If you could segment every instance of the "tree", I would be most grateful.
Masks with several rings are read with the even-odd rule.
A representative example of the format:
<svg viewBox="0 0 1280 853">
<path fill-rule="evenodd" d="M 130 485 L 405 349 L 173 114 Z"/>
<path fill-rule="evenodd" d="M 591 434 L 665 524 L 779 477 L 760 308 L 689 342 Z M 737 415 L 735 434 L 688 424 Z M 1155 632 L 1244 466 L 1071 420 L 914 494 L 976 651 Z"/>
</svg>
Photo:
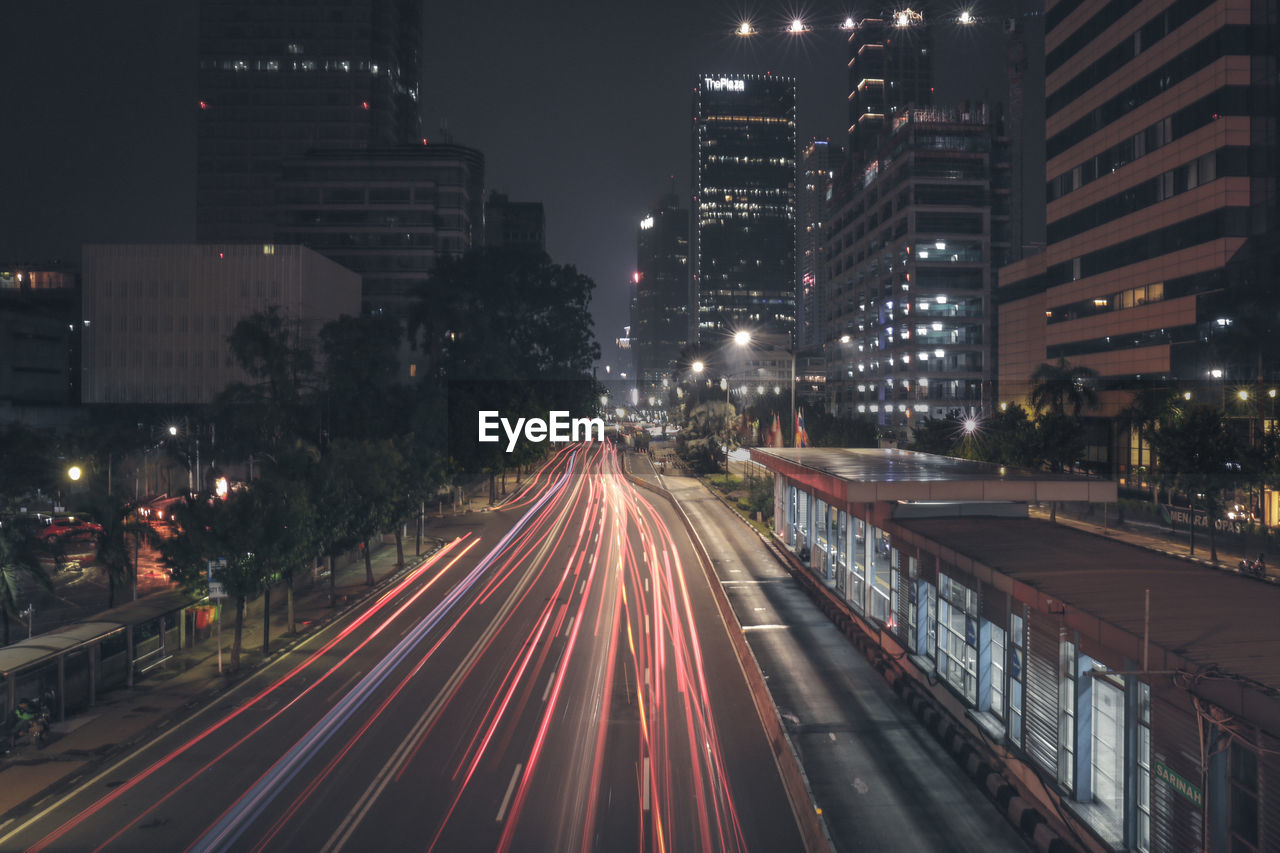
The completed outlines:
<svg viewBox="0 0 1280 853">
<path fill-rule="evenodd" d="M 314 386 L 315 357 L 301 339 L 296 321 L 280 314 L 277 308 L 273 306 L 265 312 L 257 312 L 237 323 L 227 340 L 236 362 L 253 380 L 252 384 L 231 383 L 215 398 L 215 409 L 235 410 L 237 416 L 230 421 L 239 427 L 240 441 L 250 446 L 274 448 L 306 436 L 318 438 L 313 420 L 307 413 L 310 392 Z"/>
<path fill-rule="evenodd" d="M 343 442 L 334 447 L 341 478 L 346 483 L 357 500 L 349 505 L 349 535 L 362 545 L 366 572 L 366 584 L 372 586 L 375 581 L 372 570 L 370 548 L 371 540 L 400 520 L 395 515 L 404 505 L 398 497 L 405 478 L 404 471 L 405 462 L 392 441 L 375 442 Z"/>
<path fill-rule="evenodd" d="M 136 582 L 138 549 L 143 541 L 156 542 L 157 538 L 152 527 L 138 517 L 136 507 L 131 503 L 121 500 L 118 496 L 97 492 L 91 496 L 89 504 L 97 522 L 103 527 L 95 543 L 95 559 L 102 566 L 108 582 L 108 609 L 116 606 L 116 591 Z"/>
<path fill-rule="evenodd" d="M 1152 472 L 1153 492 L 1153 502 L 1157 501 L 1159 496 L 1155 494 L 1159 482 L 1154 470 L 1155 461 L 1151 452 L 1152 436 L 1159 422 L 1175 413 L 1178 409 L 1181 401 L 1172 390 L 1165 388 L 1144 387 L 1134 392 L 1129 404 L 1119 412 L 1116 421 L 1118 427 L 1123 430 L 1131 430 L 1136 433 L 1140 443 L 1138 467 L 1145 467 Z M 1148 450 L 1148 458 L 1145 463 L 1142 458 L 1142 449 L 1144 445 Z"/>
<path fill-rule="evenodd" d="M 1083 409 L 1097 408 L 1098 396 L 1093 384 L 1097 377 L 1096 371 L 1083 366 L 1072 366 L 1062 357 L 1057 364 L 1043 363 L 1032 374 L 1033 387 L 1030 398 L 1033 409 L 1037 412 L 1047 409 L 1051 414 L 1062 415 L 1069 409 L 1072 416 L 1079 417 Z"/>
<path fill-rule="evenodd" d="M 3 641 L 6 646 L 10 643 L 10 619 L 19 616 L 26 586 L 31 582 L 48 591 L 52 591 L 52 583 L 39 561 L 37 541 L 17 523 L 0 521 L 0 618 L 3 624 Z"/>
<path fill-rule="evenodd" d="M 1164 417 L 1153 435 L 1153 447 L 1162 466 L 1191 501 L 1193 509 L 1196 497 L 1203 496 L 1208 520 L 1211 560 L 1217 561 L 1215 529 L 1217 520 L 1222 517 L 1224 490 L 1234 482 L 1240 470 L 1241 447 L 1238 439 L 1226 426 L 1216 407 L 1194 404 L 1178 414 Z M 1194 555 L 1194 511 L 1189 551 Z"/>
<path fill-rule="evenodd" d="M 908 449 L 919 452 L 948 456 L 955 456 L 963 431 L 963 425 L 958 413 L 952 413 L 943 418 L 924 417 L 916 422 Z"/>
<path fill-rule="evenodd" d="M 209 561 L 225 559 L 226 565 L 219 575 L 228 595 L 235 603 L 234 635 L 229 670 L 234 673 L 239 668 L 246 600 L 260 594 L 268 581 L 261 561 L 255 558 L 256 550 L 268 545 L 261 540 L 260 516 L 263 505 L 247 491 L 232 491 L 224 501 L 205 494 L 194 496 L 173 506 L 177 531 L 174 536 L 160 543 L 162 557 L 173 573 L 174 578 L 188 590 L 207 593 L 207 569 Z"/>
<path fill-rule="evenodd" d="M 324 359 L 322 374 L 328 431 L 331 436 L 356 439 L 386 437 L 392 433 L 398 421 L 395 411 L 388 410 L 397 399 L 398 349 L 403 333 L 401 322 L 390 314 L 345 316 L 326 324 L 319 333 Z"/>
</svg>

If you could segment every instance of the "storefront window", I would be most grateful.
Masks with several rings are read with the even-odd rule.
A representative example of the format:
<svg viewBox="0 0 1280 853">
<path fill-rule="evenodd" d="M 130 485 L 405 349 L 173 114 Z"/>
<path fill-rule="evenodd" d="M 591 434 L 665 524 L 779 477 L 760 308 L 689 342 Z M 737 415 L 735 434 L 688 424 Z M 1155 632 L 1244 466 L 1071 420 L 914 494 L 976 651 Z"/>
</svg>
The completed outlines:
<svg viewBox="0 0 1280 853">
<path fill-rule="evenodd" d="M 977 597 L 975 593 L 940 573 L 939 577 L 938 606 L 937 664 L 940 675 L 972 705 L 977 705 L 977 667 L 978 657 Z"/>
<path fill-rule="evenodd" d="M 1058 781 L 1065 790 L 1074 794 L 1075 786 L 1076 716 L 1076 679 L 1077 665 L 1074 642 L 1063 641 L 1060 646 L 1059 723 L 1058 754 Z"/>
<path fill-rule="evenodd" d="M 860 612 L 865 608 L 866 555 L 866 536 L 867 526 L 865 520 L 854 518 L 854 551 L 852 563 L 852 570 L 848 592 L 848 601 Z"/>
<path fill-rule="evenodd" d="M 871 597 L 868 603 L 872 617 L 887 623 L 890 603 L 891 563 L 891 548 L 889 532 L 871 527 L 871 539 L 873 545 L 867 577 L 869 590 Z"/>
<path fill-rule="evenodd" d="M 990 633 L 989 651 L 990 681 L 988 710 L 997 717 L 1003 719 L 1004 715 L 1005 655 L 1005 632 L 1001 628 L 991 625 L 989 629 Z"/>
<path fill-rule="evenodd" d="M 1137 804 L 1136 847 L 1142 853 L 1149 853 L 1151 833 L 1151 804 L 1150 800 L 1151 778 L 1151 729 L 1150 706 L 1150 685 L 1139 682 L 1137 686 L 1138 709 L 1137 748 L 1136 800 Z"/>
<path fill-rule="evenodd" d="M 1023 678 L 1025 651 L 1023 618 L 1018 614 L 1010 614 L 1010 633 L 1011 647 L 1009 659 L 1009 719 L 1008 736 L 1011 743 L 1016 747 L 1022 748 L 1023 716 Z"/>
</svg>

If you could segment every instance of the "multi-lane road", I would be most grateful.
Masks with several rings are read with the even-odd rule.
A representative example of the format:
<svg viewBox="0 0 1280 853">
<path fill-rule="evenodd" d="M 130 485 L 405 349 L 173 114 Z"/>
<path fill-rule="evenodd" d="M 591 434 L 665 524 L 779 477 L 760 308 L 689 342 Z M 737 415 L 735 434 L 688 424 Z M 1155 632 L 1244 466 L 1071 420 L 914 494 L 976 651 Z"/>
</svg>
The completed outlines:
<svg viewBox="0 0 1280 853">
<path fill-rule="evenodd" d="M 621 474 L 615 453 L 600 445 L 572 447 L 557 455 L 521 494 L 396 582 L 366 608 L 327 627 L 218 700 L 9 827 L 0 845 L 5 850 L 485 850 L 801 850 L 801 834 L 712 591 L 670 506 L 635 490 Z"/>
</svg>

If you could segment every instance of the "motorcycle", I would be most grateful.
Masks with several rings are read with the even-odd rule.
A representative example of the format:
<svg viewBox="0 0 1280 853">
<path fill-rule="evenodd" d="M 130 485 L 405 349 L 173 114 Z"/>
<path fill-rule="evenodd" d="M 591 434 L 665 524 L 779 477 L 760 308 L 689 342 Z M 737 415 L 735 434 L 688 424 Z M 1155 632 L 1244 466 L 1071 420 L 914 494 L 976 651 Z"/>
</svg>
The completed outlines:
<svg viewBox="0 0 1280 853">
<path fill-rule="evenodd" d="M 1248 574 L 1257 577 L 1262 578 L 1266 578 L 1265 563 L 1261 558 L 1251 561 L 1246 558 L 1241 560 L 1239 567 L 1239 571 L 1244 574 Z"/>
<path fill-rule="evenodd" d="M 19 738 L 26 736 L 37 749 L 42 749 L 47 742 L 51 723 L 52 691 L 48 691 L 37 700 L 24 699 L 19 701 L 12 714 L 14 722 L 11 728 L 9 747 L 15 747 Z"/>
</svg>

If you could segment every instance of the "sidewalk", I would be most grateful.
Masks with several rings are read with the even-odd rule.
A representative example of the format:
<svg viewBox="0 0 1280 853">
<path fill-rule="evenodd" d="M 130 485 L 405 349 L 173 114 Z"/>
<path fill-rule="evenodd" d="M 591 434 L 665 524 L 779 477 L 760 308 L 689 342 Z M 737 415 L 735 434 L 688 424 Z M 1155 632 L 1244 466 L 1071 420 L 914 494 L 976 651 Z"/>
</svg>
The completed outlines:
<svg viewBox="0 0 1280 853">
<path fill-rule="evenodd" d="M 90 710 L 53 724 L 48 745 L 40 751 L 24 740 L 0 761 L 0 827 L 24 814 L 40 799 L 110 760 L 115 752 L 139 742 L 253 674 L 267 659 L 262 654 L 262 597 L 247 603 L 243 625 L 240 670 L 236 676 L 219 674 L 216 635 L 176 652 L 164 665 L 141 678 L 133 687 L 106 692 Z M 335 606 L 330 607 L 328 575 L 295 579 L 294 607 L 297 634 L 287 635 L 287 596 L 282 586 L 272 590 L 270 660 L 379 590 L 397 572 L 395 539 L 389 534 L 371 548 L 371 557 L 375 586 L 367 586 L 363 555 L 357 552 L 335 561 Z M 487 505 L 487 485 L 483 499 L 470 495 L 458 513 L 446 506 L 444 519 L 428 512 L 421 557 L 415 556 L 413 528 L 404 539 L 405 568 L 413 568 L 443 543 L 436 532 L 442 522 L 454 524 Z M 229 663 L 235 616 L 224 604 L 222 639 L 224 670 Z"/>
<path fill-rule="evenodd" d="M 1144 530 L 1129 522 L 1117 527 L 1113 518 L 1106 523 L 1100 518 L 1094 521 L 1070 517 L 1059 511 L 1057 518 L 1058 524 L 1114 539 L 1225 571 L 1238 572 L 1238 566 L 1246 557 L 1251 560 L 1257 557 L 1256 551 L 1247 554 L 1238 546 L 1219 541 L 1217 549 L 1217 563 L 1209 559 L 1210 551 L 1207 532 L 1197 531 L 1195 539 L 1195 556 L 1189 555 L 1188 536 L 1185 532 L 1173 534 L 1150 525 L 1142 525 L 1151 530 Z M 1267 559 L 1267 580 L 1274 583 L 1280 581 L 1280 566 L 1275 565 L 1275 560 Z M 1049 506 L 1029 506 L 1030 517 L 1047 519 L 1051 516 Z"/>
</svg>

